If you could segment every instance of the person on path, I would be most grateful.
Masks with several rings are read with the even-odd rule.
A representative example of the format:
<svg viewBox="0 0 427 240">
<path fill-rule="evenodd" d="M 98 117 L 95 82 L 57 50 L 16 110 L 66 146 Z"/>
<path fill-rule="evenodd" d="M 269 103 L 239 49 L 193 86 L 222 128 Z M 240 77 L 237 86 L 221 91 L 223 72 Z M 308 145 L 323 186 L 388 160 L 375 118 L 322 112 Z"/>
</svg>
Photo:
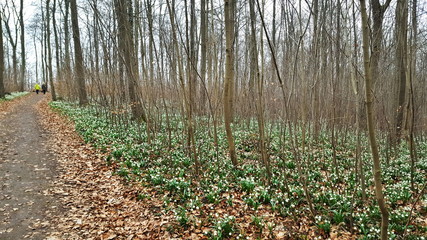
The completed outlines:
<svg viewBox="0 0 427 240">
<path fill-rule="evenodd" d="M 42 87 L 42 91 L 44 95 L 45 94 L 47 90 L 47 85 L 44 83 L 43 82 L 41 89 Z"/>
<path fill-rule="evenodd" d="M 37 82 L 34 87 L 34 88 L 36 92 L 36 94 L 38 94 L 40 90 L 41 87 L 40 86 Z"/>
</svg>

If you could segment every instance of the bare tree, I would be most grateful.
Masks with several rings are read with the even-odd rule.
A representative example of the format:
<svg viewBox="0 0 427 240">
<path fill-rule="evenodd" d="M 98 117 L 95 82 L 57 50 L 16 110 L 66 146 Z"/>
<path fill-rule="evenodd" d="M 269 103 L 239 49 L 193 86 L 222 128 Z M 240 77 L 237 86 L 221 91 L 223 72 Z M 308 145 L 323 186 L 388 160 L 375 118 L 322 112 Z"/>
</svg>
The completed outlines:
<svg viewBox="0 0 427 240">
<path fill-rule="evenodd" d="M 0 98 L 1 98 L 5 97 L 4 78 L 4 71 L 5 67 L 4 65 L 4 61 L 3 36 L 3 31 L 2 16 L 0 13 Z"/>
<path fill-rule="evenodd" d="M 65 11 L 63 19 L 64 41 L 64 62 L 62 68 L 64 72 L 63 75 L 67 77 L 66 81 L 67 85 L 68 93 L 67 91 L 68 96 L 72 95 L 71 92 L 73 90 L 74 82 L 69 77 L 71 74 L 71 65 L 70 44 L 70 32 L 69 25 L 70 0 L 64 0 L 64 5 Z"/>
<path fill-rule="evenodd" d="M 79 105 L 86 105 L 88 102 L 86 90 L 85 85 L 85 78 L 83 56 L 80 40 L 80 33 L 79 29 L 78 16 L 76 0 L 70 0 L 70 8 L 71 12 L 72 28 L 74 45 L 75 67 L 75 72 L 74 72 L 78 90 L 79 98 Z"/>
<path fill-rule="evenodd" d="M 58 30 L 58 26 L 56 20 L 56 14 L 57 4 L 57 0 L 55 0 L 53 1 L 52 12 L 52 21 L 54 33 L 55 50 L 56 70 L 56 76 L 57 80 L 61 81 L 62 79 L 61 74 L 61 70 L 60 61 L 61 57 L 59 53 L 60 51 L 61 46 L 60 46 Z"/>
<path fill-rule="evenodd" d="M 362 126 L 362 122 L 365 121 L 365 114 L 363 113 L 364 109 L 362 85 L 359 80 L 360 79 L 358 71 L 358 36 L 357 31 L 355 3 L 353 2 L 352 12 L 353 18 L 353 58 L 351 76 L 352 83 L 355 96 L 356 120 L 356 133 L 357 137 L 356 144 L 356 161 L 355 165 L 356 173 L 360 182 L 362 194 L 362 200 L 366 202 L 366 184 L 363 161 L 361 156 L 362 152 L 361 133 L 363 129 Z"/>
<path fill-rule="evenodd" d="M 48 79 L 49 80 L 52 98 L 52 100 L 56 101 L 56 99 L 57 99 L 55 90 L 53 73 L 52 60 L 52 51 L 51 42 L 50 17 L 51 12 L 50 5 L 50 0 L 47 0 L 46 3 L 46 20 L 45 18 L 46 24 L 46 34 L 45 32 L 46 40 L 45 38 L 46 43 L 45 48 L 45 52 L 47 52 L 47 63 L 46 63 Z"/>
<path fill-rule="evenodd" d="M 207 65 L 206 67 L 207 59 L 207 54 L 208 32 L 208 14 L 206 14 L 206 9 L 209 2 L 209 0 L 202 0 L 200 1 L 201 11 L 200 18 L 201 24 L 200 22 L 201 48 L 200 71 L 200 79 L 202 83 L 200 89 L 200 100 L 199 109 L 201 113 L 204 113 L 205 111 L 207 99 L 207 94 L 205 90 L 206 83 L 206 79 Z"/>
<path fill-rule="evenodd" d="M 389 215 L 387 207 L 384 199 L 383 188 L 381 180 L 381 170 L 380 159 L 377 141 L 375 136 L 374 113 L 373 107 L 374 95 L 372 84 L 373 83 L 372 79 L 373 65 L 371 65 L 369 50 L 370 43 L 369 42 L 369 26 L 367 13 L 365 0 L 360 0 L 361 6 L 362 23 L 363 53 L 364 68 L 365 86 L 365 94 L 367 118 L 367 122 L 369 134 L 369 139 L 372 153 L 373 163 L 373 171 L 375 187 L 375 193 L 377 200 L 381 213 L 382 218 L 381 225 L 381 240 L 388 240 L 388 231 Z"/>
<path fill-rule="evenodd" d="M 146 122 L 147 118 L 143 107 L 141 101 L 137 96 L 139 75 L 138 68 L 136 65 L 136 54 L 134 45 L 133 34 L 133 28 L 131 25 L 131 19 L 128 18 L 132 16 L 132 3 L 127 0 L 116 0 L 114 1 L 117 18 L 119 34 L 119 47 L 122 53 L 122 57 L 121 58 L 124 64 L 126 75 L 129 78 L 128 85 L 129 96 L 131 104 L 132 114 L 135 119 L 139 121 L 141 120 Z"/>
<path fill-rule="evenodd" d="M 20 31 L 21 55 L 21 59 L 20 78 L 20 84 L 19 89 L 20 91 L 24 91 L 25 81 L 26 63 L 25 44 L 25 32 L 23 14 L 24 5 L 23 0 L 20 0 L 20 11 L 19 15 Z"/>
<path fill-rule="evenodd" d="M 232 120 L 233 98 L 234 76 L 234 24 L 234 5 L 235 7 L 234 0 L 224 0 L 224 14 L 225 20 L 226 42 L 226 61 L 225 65 L 224 88 L 224 119 L 229 150 L 230 158 L 235 168 L 238 165 L 236 152 L 235 147 L 234 139 L 231 127 Z"/>
<path fill-rule="evenodd" d="M 250 65 L 250 81 L 257 83 L 257 109 L 258 123 L 259 141 L 261 157 L 262 163 L 266 169 L 268 183 L 270 183 L 272 175 L 270 163 L 270 157 L 267 150 L 267 146 L 265 132 L 265 123 L 264 98 L 263 94 L 264 88 L 264 82 L 262 77 L 260 77 L 260 74 L 258 62 L 258 54 L 256 38 L 256 26 L 255 28 L 256 20 L 255 11 L 254 0 L 249 0 L 250 12 L 250 26 L 251 30 L 250 39 L 251 44 L 250 51 L 251 60 Z"/>
<path fill-rule="evenodd" d="M 417 160 L 417 155 L 415 137 L 415 104 L 414 81 L 416 78 L 417 50 L 418 38 L 418 25 L 417 0 L 412 0 L 412 9 L 411 20 L 412 24 L 410 45 L 410 54 L 411 58 L 408 60 L 410 61 L 409 68 L 410 73 L 408 77 L 409 88 L 409 92 L 407 108 L 407 121 L 409 136 L 408 140 L 411 160 L 411 187 L 412 191 L 416 191 L 415 184 L 414 176 L 415 172 L 415 163 Z"/>
<path fill-rule="evenodd" d="M 407 38 L 408 10 L 408 0 L 398 0 L 397 3 L 395 17 L 395 31 L 396 51 L 396 55 L 395 59 L 396 63 L 396 73 L 397 95 L 398 97 L 396 107 L 396 137 L 397 142 L 402 136 L 402 131 L 407 128 L 404 125 L 404 113 L 406 109 L 405 106 L 407 91 L 407 53 Z"/>
<path fill-rule="evenodd" d="M 11 22 L 11 9 L 9 5 L 8 7 L 8 4 L 12 3 L 12 8 L 15 12 L 16 14 L 16 8 L 15 3 L 16 2 L 12 1 L 10 2 L 6 2 L 6 6 L 3 10 L 1 14 L 3 14 L 3 15 L 2 19 L 5 25 L 6 35 L 10 45 L 12 48 L 12 69 L 13 67 L 12 78 L 14 86 L 15 87 L 19 87 L 18 78 L 18 61 L 17 53 L 18 31 L 18 23 L 14 22 L 13 26 L 15 30 L 15 34 L 12 33 Z M 8 10 L 8 12 L 5 11 Z"/>
<path fill-rule="evenodd" d="M 375 86 L 375 82 L 378 78 L 380 73 L 379 70 L 380 56 L 381 56 L 383 36 L 383 25 L 384 15 L 392 0 L 386 0 L 386 2 L 382 5 L 379 0 L 370 0 L 371 4 L 372 20 L 372 57 L 371 55 L 372 72 L 373 86 Z"/>
</svg>

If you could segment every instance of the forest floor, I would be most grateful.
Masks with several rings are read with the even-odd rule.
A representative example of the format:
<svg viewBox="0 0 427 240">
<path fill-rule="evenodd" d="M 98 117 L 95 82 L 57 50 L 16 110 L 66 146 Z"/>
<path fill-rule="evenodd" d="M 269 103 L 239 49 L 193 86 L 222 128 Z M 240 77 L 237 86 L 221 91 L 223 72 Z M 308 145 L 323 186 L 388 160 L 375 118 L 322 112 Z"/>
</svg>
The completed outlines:
<svg viewBox="0 0 427 240">
<path fill-rule="evenodd" d="M 0 240 L 31 239 L 86 239 L 207 239 L 206 233 L 213 230 L 200 224 L 198 228 L 191 227 L 179 232 L 171 231 L 176 218 L 173 212 L 163 210 L 162 196 L 153 189 L 134 182 L 124 181 L 123 177 L 114 174 L 116 166 L 105 164 L 106 153 L 102 153 L 84 142 L 75 130 L 74 124 L 65 117 L 51 109 L 47 104 L 50 99 L 50 95 L 32 94 L 0 104 L 0 181 L 1 185 L 0 204 Z M 275 228 L 278 239 L 285 239 L 285 225 L 294 224 L 273 214 L 271 218 L 283 223 Z M 235 208 L 218 210 L 216 214 L 225 215 L 230 214 L 241 215 L 243 221 L 251 221 L 249 216 Z M 140 196 L 149 196 L 141 201 Z M 235 205 L 244 205 L 242 200 Z"/>
<path fill-rule="evenodd" d="M 50 95 L 32 94 L 10 101 L 3 102 L 0 106 L 0 179 L 1 186 L 0 203 L 0 240 L 34 239 L 170 239 L 169 232 L 160 231 L 170 217 L 160 214 L 161 202 L 154 199 L 148 201 L 136 201 L 137 192 L 149 191 L 149 189 L 138 190 L 138 186 L 127 185 L 119 176 L 113 176 L 111 167 L 107 167 L 102 159 L 102 155 L 96 152 L 81 139 L 75 132 L 73 124 L 50 109 L 47 104 Z"/>
<path fill-rule="evenodd" d="M 262 204 L 255 208 L 248 207 L 248 203 L 243 200 L 249 195 L 243 191 L 222 192 L 213 203 L 206 196 L 194 201 L 199 204 L 196 208 L 188 209 L 178 205 L 179 197 L 172 200 L 174 196 L 168 191 L 160 191 L 139 179 L 126 178 L 121 165 L 114 161 L 110 161 L 110 148 L 101 150 L 85 142 L 76 131 L 76 125 L 67 117 L 48 105 L 51 96 L 32 93 L 23 97 L 9 101 L 0 102 L 0 190 L 0 240 L 19 239 L 45 239 L 49 240 L 70 239 L 135 239 L 281 239 L 340 239 L 353 240 L 359 237 L 357 232 L 351 233 L 340 224 L 330 225 L 330 231 L 326 232 L 313 225 L 307 216 L 291 215 L 283 216 L 266 204 Z M 423 204 L 418 202 L 416 211 L 420 212 Z M 90 127 L 85 127 L 79 131 L 91 132 Z M 425 215 L 420 220 L 425 228 Z"/>
<path fill-rule="evenodd" d="M 0 176 L 1 189 L 0 200 L 0 240 L 31 239 L 46 239 L 50 240 L 61 239 L 208 239 L 206 234 L 213 230 L 201 223 L 199 227 L 190 227 L 182 229 L 178 232 L 174 231 L 176 218 L 172 211 L 164 211 L 162 195 L 155 190 L 135 182 L 127 181 L 115 173 L 117 166 L 105 164 L 105 159 L 107 154 L 93 148 L 78 135 L 72 122 L 48 106 L 50 95 L 31 93 L 23 97 L 0 103 Z M 260 206 L 259 211 L 264 213 L 265 219 L 280 222 L 274 228 L 275 233 L 273 239 L 288 239 L 289 229 L 307 228 L 304 232 L 313 232 L 302 219 L 299 225 L 289 219 L 285 219 Z M 220 215 L 237 215 L 241 217 L 240 222 L 251 232 L 251 218 L 246 207 L 241 212 L 238 208 L 245 205 L 243 201 L 235 199 L 234 207 L 224 206 L 218 209 L 210 209 Z M 253 237 L 261 237 L 260 233 L 253 231 Z M 354 239 L 348 234 L 345 239 Z M 139 198 L 146 195 L 144 199 Z"/>
</svg>

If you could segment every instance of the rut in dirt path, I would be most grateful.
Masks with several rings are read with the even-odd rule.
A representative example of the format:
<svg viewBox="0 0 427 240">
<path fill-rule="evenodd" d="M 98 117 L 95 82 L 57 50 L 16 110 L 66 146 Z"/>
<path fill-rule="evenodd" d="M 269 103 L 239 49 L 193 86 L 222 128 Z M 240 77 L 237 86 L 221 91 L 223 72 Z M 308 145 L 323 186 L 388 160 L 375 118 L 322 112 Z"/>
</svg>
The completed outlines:
<svg viewBox="0 0 427 240">
<path fill-rule="evenodd" d="M 0 118 L 0 237 L 1 240 L 18 239 L 45 239 L 48 223 L 46 219 L 47 213 L 56 211 L 57 205 L 52 196 L 46 195 L 47 190 L 57 174 L 55 172 L 56 165 L 54 155 L 50 153 L 46 144 L 48 133 L 39 126 L 38 121 L 39 115 L 35 105 L 48 95 L 35 94 L 18 101 L 13 109 Z"/>
</svg>

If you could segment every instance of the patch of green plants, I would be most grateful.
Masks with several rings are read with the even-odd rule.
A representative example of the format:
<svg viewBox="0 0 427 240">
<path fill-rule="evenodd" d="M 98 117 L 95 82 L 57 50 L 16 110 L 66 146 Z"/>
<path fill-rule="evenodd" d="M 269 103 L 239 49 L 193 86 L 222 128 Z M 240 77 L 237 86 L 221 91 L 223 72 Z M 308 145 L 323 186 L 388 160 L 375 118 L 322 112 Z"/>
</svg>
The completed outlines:
<svg viewBox="0 0 427 240">
<path fill-rule="evenodd" d="M 231 216 L 226 216 L 223 218 L 221 218 L 216 221 L 211 232 L 208 233 L 209 239 L 214 240 L 218 240 L 227 239 L 231 238 L 236 231 L 235 221 L 235 217 Z"/>
<path fill-rule="evenodd" d="M 328 217 L 318 215 L 318 216 L 315 217 L 316 222 L 316 226 L 321 230 L 323 230 L 326 234 L 330 234 L 329 233 L 331 229 L 331 223 Z"/>
<path fill-rule="evenodd" d="M 332 226 L 340 224 L 345 228 L 349 228 L 350 217 L 360 239 L 377 239 L 381 216 L 375 200 L 373 188 L 372 164 L 367 137 L 362 135 L 362 150 L 361 159 L 366 180 L 367 201 L 361 201 L 361 185 L 354 167 L 355 161 L 356 138 L 350 134 L 344 138 L 338 133 L 335 151 L 337 162 L 333 160 L 334 153 L 327 128 L 323 127 L 316 140 L 311 136 L 307 138 L 304 154 L 300 148 L 298 163 L 295 158 L 294 147 L 289 134 L 283 137 L 280 128 L 273 128 L 269 133 L 269 151 L 273 176 L 269 186 L 265 178 L 265 170 L 260 162 L 257 147 L 257 125 L 252 122 L 248 126 L 236 122 L 233 127 L 240 164 L 238 168 L 233 167 L 228 157 L 227 142 L 224 129 L 220 125 L 218 131 L 218 146 L 213 142 L 212 131 L 203 125 L 197 126 L 197 149 L 200 171 L 196 176 L 194 156 L 190 152 L 185 134 L 185 125 L 178 114 L 171 114 L 169 127 L 162 118 L 156 127 L 154 136 L 148 145 L 145 125 L 131 121 L 129 117 L 119 116 L 97 106 L 80 107 L 66 102 L 51 102 L 51 106 L 69 117 L 75 123 L 76 129 L 86 142 L 109 153 L 106 159 L 107 164 L 117 164 L 116 174 L 128 179 L 135 176 L 143 182 L 165 195 L 164 208 L 175 208 L 178 226 L 187 227 L 191 224 L 190 211 L 204 208 L 204 203 L 214 207 L 223 204 L 235 207 L 232 197 L 223 196 L 239 196 L 252 211 L 264 205 L 286 217 L 297 219 L 308 216 L 307 196 L 303 189 L 303 176 L 307 181 L 307 187 L 315 209 L 319 216 L 311 224 L 325 233 L 329 233 Z M 412 192 L 410 159 L 405 143 L 398 147 L 400 152 L 387 165 L 384 158 L 383 181 L 387 203 L 390 208 L 390 239 L 398 239 L 402 236 L 407 219 L 408 207 L 416 195 Z M 419 191 L 426 182 L 427 168 L 427 143 L 418 140 L 417 150 L 418 160 L 415 165 L 414 186 Z M 213 239 L 229 238 L 230 234 L 237 238 L 238 232 L 235 222 L 213 217 L 209 221 L 216 233 L 210 232 L 209 237 Z M 409 239 L 427 231 L 419 226 L 409 225 L 410 232 L 405 236 Z M 300 130 L 295 129 L 298 141 L 302 141 Z M 413 212 L 413 218 L 421 218 L 421 212 Z M 419 200 L 425 202 L 427 197 L 423 195 Z M 299 165 L 304 175 L 300 176 Z M 385 140 L 380 140 L 380 144 L 386 144 Z M 207 121 L 200 117 L 199 122 Z M 172 130 L 169 138 L 168 129 Z"/>
<path fill-rule="evenodd" d="M 180 206 L 175 211 L 177 221 L 180 225 L 181 226 L 185 228 L 189 226 L 190 222 L 189 217 L 187 213 L 186 209 Z"/>
<path fill-rule="evenodd" d="M 30 93 L 25 91 L 23 92 L 14 92 L 7 94 L 6 94 L 4 98 L 0 98 L 0 104 L 3 101 L 9 101 L 26 95 Z"/>
<path fill-rule="evenodd" d="M 219 196 L 218 192 L 214 191 L 209 191 L 205 196 L 207 202 L 210 203 L 215 203 L 215 204 L 219 202 Z"/>
<path fill-rule="evenodd" d="M 244 198 L 244 201 L 247 205 L 255 210 L 259 209 L 258 208 L 261 204 L 256 198 L 250 197 L 246 197 L 248 198 Z"/>
<path fill-rule="evenodd" d="M 140 192 L 137 196 L 137 200 L 140 201 L 142 201 L 148 199 L 148 201 L 151 197 L 149 195 L 141 193 Z"/>
<path fill-rule="evenodd" d="M 256 228 L 260 234 L 261 234 L 264 228 L 264 221 L 262 217 L 256 216 L 252 216 L 252 223 Z"/>
<path fill-rule="evenodd" d="M 254 179 L 247 178 L 246 179 L 242 179 L 240 182 L 240 186 L 242 190 L 242 191 L 250 193 L 251 192 L 255 189 L 256 183 L 252 180 Z"/>
</svg>

